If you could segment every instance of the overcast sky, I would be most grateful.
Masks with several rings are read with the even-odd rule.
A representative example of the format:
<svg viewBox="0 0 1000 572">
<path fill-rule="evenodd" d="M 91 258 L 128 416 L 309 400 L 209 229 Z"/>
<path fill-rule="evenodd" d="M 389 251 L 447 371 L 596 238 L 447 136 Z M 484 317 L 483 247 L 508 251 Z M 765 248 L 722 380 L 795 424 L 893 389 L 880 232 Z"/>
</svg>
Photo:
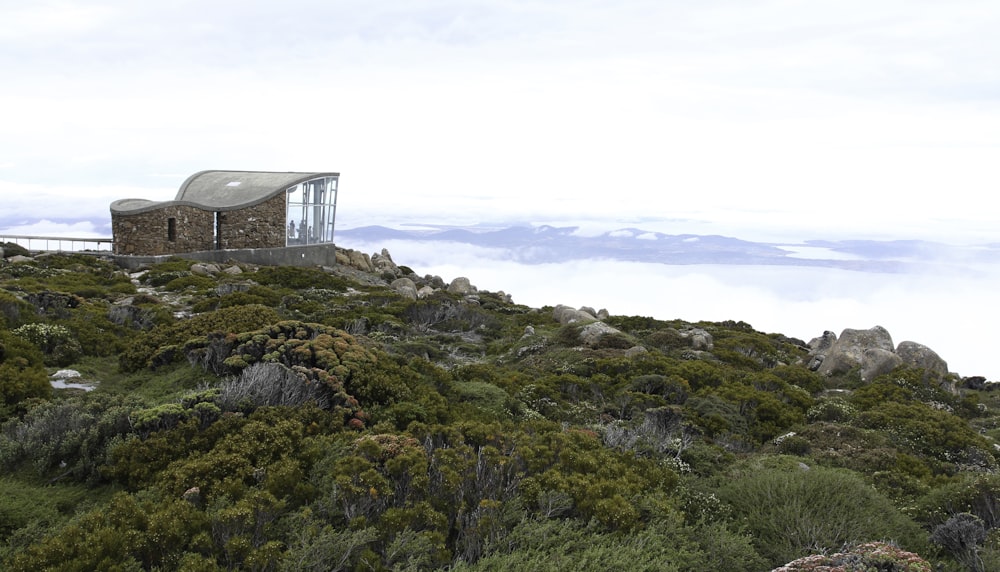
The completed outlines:
<svg viewBox="0 0 1000 572">
<path fill-rule="evenodd" d="M 401 215 L 459 220 L 686 219 L 711 222 L 719 235 L 740 227 L 765 235 L 849 233 L 861 237 L 924 237 L 967 242 L 999 240 L 994 211 L 983 202 L 995 190 L 1000 159 L 1000 5 L 993 1 L 621 1 L 413 1 L 46 1 L 0 1 L 0 184 L 7 228 L 37 218 L 107 218 L 107 204 L 118 197 L 171 198 L 187 175 L 203 169 L 341 171 L 340 222 L 351 227 Z"/>
<path fill-rule="evenodd" d="M 472 0 L 96 1 L 0 0 L 0 231 L 34 234 L 108 235 L 109 202 L 121 198 L 171 199 L 188 174 L 207 169 L 341 172 L 338 228 L 371 224 L 516 222 L 581 224 L 586 228 L 636 227 L 668 233 L 719 234 L 753 240 L 924 238 L 957 244 L 1000 243 L 1000 227 L 994 203 L 1000 160 L 1000 6 L 995 0 L 699 0 Z M 462 252 L 400 247 L 397 263 L 513 292 L 515 300 L 532 304 L 578 303 L 667 319 L 743 319 L 763 329 L 808 339 L 826 329 L 887 327 L 894 337 L 929 344 L 962 373 L 1000 376 L 991 354 L 996 268 L 983 269 L 982 279 L 961 281 L 951 276 L 868 276 L 858 273 L 580 263 L 529 269 Z"/>
</svg>

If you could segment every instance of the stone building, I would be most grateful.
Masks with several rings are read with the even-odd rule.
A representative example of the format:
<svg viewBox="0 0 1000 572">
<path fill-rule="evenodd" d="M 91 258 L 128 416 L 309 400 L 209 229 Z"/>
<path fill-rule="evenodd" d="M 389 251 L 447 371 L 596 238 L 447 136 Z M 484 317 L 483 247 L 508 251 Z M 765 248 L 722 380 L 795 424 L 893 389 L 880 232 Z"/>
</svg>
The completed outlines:
<svg viewBox="0 0 1000 572">
<path fill-rule="evenodd" d="M 174 200 L 158 202 L 141 199 L 121 199 L 110 205 L 115 255 L 164 255 L 219 250 L 266 248 L 333 243 L 339 173 L 220 171 L 202 171 L 191 176 L 182 184 Z"/>
</svg>

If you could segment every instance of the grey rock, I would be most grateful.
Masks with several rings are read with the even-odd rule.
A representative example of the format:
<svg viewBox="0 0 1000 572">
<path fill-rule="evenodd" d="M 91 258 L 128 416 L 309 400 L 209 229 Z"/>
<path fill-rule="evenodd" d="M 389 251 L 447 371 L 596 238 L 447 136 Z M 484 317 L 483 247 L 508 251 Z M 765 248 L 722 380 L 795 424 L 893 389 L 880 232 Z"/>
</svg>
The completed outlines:
<svg viewBox="0 0 1000 572">
<path fill-rule="evenodd" d="M 253 282 L 230 282 L 218 284 L 214 290 L 218 296 L 223 296 L 237 292 L 247 292 L 255 283 Z"/>
<path fill-rule="evenodd" d="M 829 376 L 847 373 L 853 368 L 862 366 L 865 351 L 869 349 L 881 349 L 890 353 L 894 353 L 894 346 L 889 332 L 879 325 L 867 330 L 844 329 L 840 336 L 825 353 L 825 357 L 817 370 L 820 374 Z"/>
<path fill-rule="evenodd" d="M 918 343 L 910 341 L 903 341 L 897 347 L 896 352 L 902 360 L 905 365 L 924 369 L 927 374 L 932 377 L 941 378 L 948 375 L 949 372 L 947 364 L 938 354 L 928 347 Z"/>
<path fill-rule="evenodd" d="M 648 351 L 645 347 L 641 346 L 634 346 L 625 351 L 625 356 L 630 358 L 635 357 L 640 355 L 644 355 L 648 353 Z"/>
<path fill-rule="evenodd" d="M 808 346 L 813 352 L 824 353 L 830 349 L 837 342 L 837 337 L 835 333 L 831 331 L 824 331 L 821 337 L 813 338 L 808 344 Z"/>
<path fill-rule="evenodd" d="M 837 337 L 835 333 L 831 331 L 824 331 L 822 336 L 812 339 L 808 344 L 809 350 L 808 357 L 805 361 L 806 367 L 812 371 L 819 370 L 826 358 L 827 353 L 837 341 Z"/>
<path fill-rule="evenodd" d="M 535 330 L 533 326 L 529 325 L 527 325 L 524 330 L 524 336 L 531 336 L 535 335 Z"/>
<path fill-rule="evenodd" d="M 400 272 L 397 266 L 393 261 L 387 249 L 382 249 L 381 253 L 372 255 L 370 259 L 373 268 L 375 272 L 383 273 L 388 272 L 398 276 Z"/>
<path fill-rule="evenodd" d="M 107 314 L 108 319 L 115 324 L 128 327 L 139 330 L 148 330 L 154 328 L 156 315 L 154 310 L 131 305 L 119 304 L 109 306 Z"/>
<path fill-rule="evenodd" d="M 417 295 L 419 299 L 423 299 L 433 295 L 436 290 L 432 286 L 426 285 L 417 290 Z"/>
<path fill-rule="evenodd" d="M 578 310 L 561 304 L 554 307 L 553 312 L 553 316 L 559 323 L 564 325 L 576 322 L 588 322 L 595 321 L 598 319 L 592 314 L 587 312 L 583 309 Z"/>
<path fill-rule="evenodd" d="M 210 263 L 194 263 L 190 268 L 190 270 L 193 274 L 203 276 L 209 276 L 217 274 L 221 271 L 217 265 Z"/>
<path fill-rule="evenodd" d="M 400 294 L 412 300 L 416 300 L 418 297 L 416 286 L 412 280 L 408 278 L 398 278 L 390 283 L 390 287 Z"/>
<path fill-rule="evenodd" d="M 596 347 L 604 336 L 615 334 L 621 334 L 619 330 L 599 321 L 594 321 L 582 327 L 579 333 L 579 340 L 581 344 L 591 347 Z"/>
<path fill-rule="evenodd" d="M 714 348 L 714 339 L 712 335 L 704 329 L 698 328 L 692 328 L 679 332 L 681 337 L 688 339 L 692 349 L 699 351 L 712 351 Z"/>
<path fill-rule="evenodd" d="M 606 320 L 611 317 L 608 311 L 608 310 L 601 308 L 603 309 L 598 310 L 596 316 L 598 319 L 602 320 Z"/>
<path fill-rule="evenodd" d="M 456 277 L 448 286 L 447 291 L 452 294 L 465 295 L 473 294 L 477 292 L 477 289 L 470 282 L 468 278 L 464 277 Z"/>
<path fill-rule="evenodd" d="M 30 262 L 34 259 L 28 256 L 20 255 L 15 255 L 8 258 L 7 259 L 8 262 L 13 264 Z"/>
<path fill-rule="evenodd" d="M 226 274 L 233 275 L 238 275 L 243 273 L 242 268 L 237 265 L 233 265 L 224 269 L 222 272 Z"/>
<path fill-rule="evenodd" d="M 365 272 L 373 272 L 375 269 L 368 255 L 360 251 L 350 250 L 348 253 L 349 265 L 352 267 Z"/>
<path fill-rule="evenodd" d="M 591 307 L 587 306 L 583 306 L 579 308 L 580 311 L 585 312 L 596 318 L 597 316 L 597 311 Z"/>
<path fill-rule="evenodd" d="M 879 376 L 890 372 L 903 363 L 901 358 L 896 354 L 893 351 L 878 347 L 864 349 L 862 356 L 860 373 L 862 382 L 869 382 Z"/>
</svg>

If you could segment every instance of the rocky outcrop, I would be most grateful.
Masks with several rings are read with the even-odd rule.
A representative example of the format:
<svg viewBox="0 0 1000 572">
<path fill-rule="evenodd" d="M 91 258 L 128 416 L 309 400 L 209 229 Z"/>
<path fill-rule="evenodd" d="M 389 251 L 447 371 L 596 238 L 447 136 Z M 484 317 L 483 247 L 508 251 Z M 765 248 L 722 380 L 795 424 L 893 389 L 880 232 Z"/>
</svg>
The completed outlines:
<svg viewBox="0 0 1000 572">
<path fill-rule="evenodd" d="M 398 276 L 400 272 L 396 264 L 394 263 L 388 250 L 383 248 L 379 254 L 373 254 L 370 259 L 374 271 L 383 274 L 388 273 L 394 276 Z"/>
<path fill-rule="evenodd" d="M 80 306 L 82 299 L 76 295 L 58 292 L 48 291 L 27 294 L 23 299 L 35 307 L 39 315 L 46 315 L 50 317 L 61 319 L 68 319 L 71 314 L 70 310 Z"/>
<path fill-rule="evenodd" d="M 582 345 L 594 348 L 599 347 L 606 336 L 622 336 L 621 331 L 598 320 L 592 308 L 584 307 L 577 309 L 560 304 L 554 307 L 553 316 L 561 325 L 578 324 L 582 326 L 577 334 L 579 343 Z"/>
<path fill-rule="evenodd" d="M 579 340 L 581 344 L 590 347 L 597 347 L 605 336 L 617 334 L 621 334 L 620 330 L 599 321 L 595 321 L 583 326 L 579 333 Z"/>
<path fill-rule="evenodd" d="M 560 324 L 564 325 L 576 322 L 590 322 L 598 320 L 594 314 L 587 311 L 586 306 L 578 310 L 561 304 L 554 307 L 553 312 L 553 316 Z"/>
<path fill-rule="evenodd" d="M 476 293 L 477 289 L 473 286 L 468 278 L 464 277 L 456 277 L 449 285 L 447 289 L 449 293 L 461 295 L 467 295 Z"/>
<path fill-rule="evenodd" d="M 896 350 L 897 355 L 901 358 L 904 364 L 913 367 L 922 368 L 929 374 L 938 377 L 945 377 L 949 372 L 947 364 L 938 354 L 928 347 L 918 343 L 910 341 L 905 341 L 900 343 Z"/>
<path fill-rule="evenodd" d="M 833 554 L 819 554 L 801 558 L 773 570 L 771 572 L 782 572 L 833 571 L 856 572 L 871 570 L 919 572 L 931 572 L 932 568 L 930 564 L 915 553 L 905 551 L 891 544 L 880 542 L 873 542 L 857 546 L 847 551 Z"/>
<path fill-rule="evenodd" d="M 216 264 L 210 263 L 195 263 L 190 268 L 190 270 L 193 274 L 203 276 L 212 276 L 220 273 L 221 269 Z"/>
<path fill-rule="evenodd" d="M 330 272 L 345 274 L 344 268 L 348 269 L 346 273 L 358 279 L 358 273 L 372 274 L 366 282 L 373 284 L 383 284 L 388 281 L 390 287 L 410 299 L 424 299 L 443 289 L 451 294 L 462 296 L 470 303 L 477 303 L 478 288 L 466 277 L 457 277 L 448 284 L 439 276 L 427 275 L 421 278 L 405 266 L 401 267 L 396 265 L 387 249 L 382 249 L 380 253 L 376 253 L 369 255 L 355 250 L 338 248 L 336 252 L 336 261 L 342 270 L 329 269 Z M 501 292 L 496 295 L 508 303 L 513 303 L 510 295 Z"/>
<path fill-rule="evenodd" d="M 368 254 L 359 251 L 348 249 L 342 249 L 338 248 L 336 252 L 336 260 L 338 265 L 349 267 L 364 272 L 374 272 L 375 269 Z"/>
<path fill-rule="evenodd" d="M 869 352 L 868 361 L 869 369 L 879 369 L 878 361 L 886 356 L 886 352 L 892 355 L 894 348 L 890 333 L 880 326 L 876 326 L 868 330 L 845 329 L 840 336 L 829 348 L 823 356 L 817 370 L 820 374 L 829 376 L 844 374 L 857 367 L 862 367 L 866 359 L 865 355 L 868 350 L 884 350 L 884 352 Z M 862 379 L 866 381 L 870 381 L 863 374 Z"/>
<path fill-rule="evenodd" d="M 698 328 L 693 328 L 679 331 L 680 338 L 688 339 L 691 349 L 698 351 L 712 351 L 714 348 L 714 339 L 712 335 L 704 329 Z"/>
<path fill-rule="evenodd" d="M 403 277 L 405 278 L 398 278 L 389 285 L 398 293 L 412 300 L 416 300 L 418 297 L 418 292 L 415 284 L 411 279 Z"/>
<path fill-rule="evenodd" d="M 947 365 L 933 350 L 915 342 L 904 341 L 895 349 L 890 333 L 880 325 L 867 330 L 844 329 L 839 338 L 832 332 L 827 331 L 821 336 L 813 339 L 808 343 L 810 350 L 806 363 L 808 368 L 826 376 L 843 375 L 855 369 L 859 370 L 862 381 L 868 382 L 881 375 L 885 374 L 902 365 L 924 369 L 929 379 L 939 380 L 948 375 Z"/>
</svg>

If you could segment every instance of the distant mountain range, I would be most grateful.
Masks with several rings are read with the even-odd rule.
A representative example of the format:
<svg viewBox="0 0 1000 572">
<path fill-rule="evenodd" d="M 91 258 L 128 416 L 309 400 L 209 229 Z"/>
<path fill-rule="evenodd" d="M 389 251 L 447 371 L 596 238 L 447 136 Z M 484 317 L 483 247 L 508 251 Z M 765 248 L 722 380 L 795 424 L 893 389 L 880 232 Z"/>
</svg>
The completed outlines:
<svg viewBox="0 0 1000 572">
<path fill-rule="evenodd" d="M 907 272 L 933 263 L 1000 263 L 1000 244 L 957 246 L 918 240 L 877 241 L 873 240 L 811 240 L 800 243 L 760 243 L 719 235 L 667 234 L 635 228 L 624 228 L 593 235 L 581 234 L 577 226 L 513 226 L 496 228 L 420 225 L 411 229 L 390 228 L 382 226 L 367 226 L 337 231 L 338 242 L 350 246 L 351 242 L 376 243 L 392 240 L 448 242 L 505 250 L 509 259 L 526 264 L 539 264 L 585 259 L 603 259 L 676 265 L 701 264 L 813 266 L 887 273 Z"/>
</svg>

